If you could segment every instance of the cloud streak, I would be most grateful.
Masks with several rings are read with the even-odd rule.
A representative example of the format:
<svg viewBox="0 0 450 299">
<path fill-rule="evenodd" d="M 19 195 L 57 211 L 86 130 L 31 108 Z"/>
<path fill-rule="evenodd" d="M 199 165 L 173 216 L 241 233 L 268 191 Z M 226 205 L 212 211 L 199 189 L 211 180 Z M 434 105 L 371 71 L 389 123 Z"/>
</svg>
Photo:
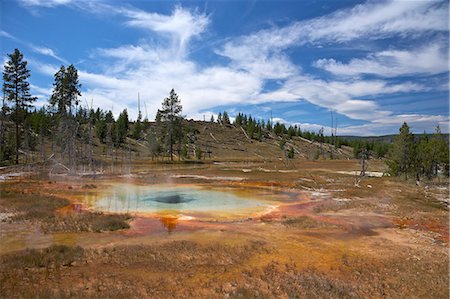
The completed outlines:
<svg viewBox="0 0 450 299">
<path fill-rule="evenodd" d="M 58 56 L 52 49 L 45 47 L 30 45 L 32 50 L 35 52 L 40 54 L 43 55 L 51 57 L 65 64 L 68 64 L 67 60 L 64 59 Z"/>
<path fill-rule="evenodd" d="M 344 63 L 331 59 L 321 59 L 315 62 L 314 66 L 325 70 L 335 75 L 353 76 L 357 76 L 369 74 L 384 77 L 408 76 L 417 74 L 432 75 L 448 72 L 448 47 L 436 43 L 412 50 L 388 50 L 370 54 L 369 56 L 363 59 L 351 59 L 348 63 Z"/>
</svg>

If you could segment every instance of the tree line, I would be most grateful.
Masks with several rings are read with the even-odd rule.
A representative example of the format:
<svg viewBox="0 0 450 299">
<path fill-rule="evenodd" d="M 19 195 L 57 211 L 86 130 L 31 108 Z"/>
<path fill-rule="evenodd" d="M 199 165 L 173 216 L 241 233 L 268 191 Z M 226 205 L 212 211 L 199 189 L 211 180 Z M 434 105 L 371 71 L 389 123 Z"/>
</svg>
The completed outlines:
<svg viewBox="0 0 450 299">
<path fill-rule="evenodd" d="M 442 134 L 439 126 L 437 126 L 435 133 L 430 137 L 425 133 L 417 139 L 410 131 L 410 128 L 405 121 L 399 130 L 399 134 L 395 136 L 394 141 L 389 151 L 387 163 L 391 175 L 396 176 L 404 176 L 405 179 L 411 178 L 415 178 L 417 182 L 425 178 L 431 179 L 437 176 L 441 173 L 448 177 L 449 175 L 449 144 Z"/>
</svg>

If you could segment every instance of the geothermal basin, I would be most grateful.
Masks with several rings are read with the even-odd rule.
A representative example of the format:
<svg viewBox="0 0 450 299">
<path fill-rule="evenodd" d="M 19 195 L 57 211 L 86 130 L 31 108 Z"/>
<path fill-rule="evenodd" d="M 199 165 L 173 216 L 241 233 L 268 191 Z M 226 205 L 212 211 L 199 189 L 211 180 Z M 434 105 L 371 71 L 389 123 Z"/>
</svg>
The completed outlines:
<svg viewBox="0 0 450 299">
<path fill-rule="evenodd" d="M 118 185 L 114 185 L 104 194 L 89 204 L 95 209 L 106 212 L 123 213 L 154 214 L 196 215 L 203 214 L 211 215 L 244 216 L 268 211 L 274 207 L 273 202 L 266 199 L 274 194 L 264 194 L 260 191 L 238 190 L 231 188 L 215 188 L 193 185 L 169 185 L 147 186 L 128 184 L 122 184 Z"/>
</svg>

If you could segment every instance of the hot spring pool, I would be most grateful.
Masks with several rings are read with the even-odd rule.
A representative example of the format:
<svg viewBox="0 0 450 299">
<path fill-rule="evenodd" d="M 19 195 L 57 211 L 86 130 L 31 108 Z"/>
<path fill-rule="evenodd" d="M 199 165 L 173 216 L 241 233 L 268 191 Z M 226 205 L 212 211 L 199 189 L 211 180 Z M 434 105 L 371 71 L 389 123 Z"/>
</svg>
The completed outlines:
<svg viewBox="0 0 450 299">
<path fill-rule="evenodd" d="M 184 214 L 195 213 L 220 213 L 243 214 L 257 212 L 261 212 L 271 207 L 270 203 L 262 199 L 255 193 L 241 193 L 231 190 L 219 190 L 197 186 L 178 186 L 174 185 L 164 186 L 117 185 L 112 187 L 110 191 L 105 195 L 90 204 L 96 209 L 109 212 L 128 213 L 149 213 L 153 214 L 166 213 Z"/>
</svg>

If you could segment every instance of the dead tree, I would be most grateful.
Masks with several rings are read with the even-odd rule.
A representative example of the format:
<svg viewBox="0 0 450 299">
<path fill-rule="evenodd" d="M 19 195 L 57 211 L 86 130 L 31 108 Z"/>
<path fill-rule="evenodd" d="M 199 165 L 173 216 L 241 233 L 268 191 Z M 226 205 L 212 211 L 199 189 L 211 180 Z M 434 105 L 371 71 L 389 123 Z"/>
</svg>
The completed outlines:
<svg viewBox="0 0 450 299">
<path fill-rule="evenodd" d="M 360 173 L 360 177 L 364 177 L 366 173 L 366 171 L 368 167 L 368 162 L 367 164 L 368 156 L 368 152 L 366 148 L 363 148 L 363 149 L 360 154 L 360 162 L 361 168 Z"/>
</svg>

